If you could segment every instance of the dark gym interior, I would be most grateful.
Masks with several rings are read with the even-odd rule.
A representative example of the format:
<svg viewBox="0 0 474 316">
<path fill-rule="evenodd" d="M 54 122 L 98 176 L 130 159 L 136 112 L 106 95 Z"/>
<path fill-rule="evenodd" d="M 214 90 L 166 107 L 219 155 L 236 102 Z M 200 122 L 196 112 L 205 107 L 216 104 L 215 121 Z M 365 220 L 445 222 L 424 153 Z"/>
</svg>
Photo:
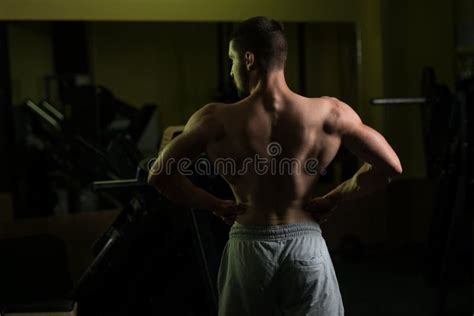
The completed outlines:
<svg viewBox="0 0 474 316">
<path fill-rule="evenodd" d="M 209 102 L 232 103 L 238 98 L 231 80 L 227 53 L 230 33 L 237 22 L 256 15 L 271 16 L 284 24 L 289 47 L 285 73 L 289 88 L 308 97 L 334 96 L 350 105 L 366 123 L 382 133 L 396 151 L 405 170 L 381 192 L 341 205 L 321 227 L 334 265 L 347 315 L 469 315 L 473 313 L 472 274 L 472 197 L 474 192 L 472 129 L 474 86 L 474 2 L 470 0 L 440 1 L 416 0 L 353 0 L 239 1 L 235 0 L 175 1 L 109 1 L 1 0 L 0 13 L 0 315 L 217 315 L 216 281 L 220 258 L 230 227 L 207 211 L 176 206 L 148 185 L 146 179 L 150 160 L 175 136 L 194 112 Z M 322 195 L 353 175 L 362 162 L 342 148 L 314 189 L 314 195 Z M 221 198 L 233 199 L 232 191 L 220 176 L 192 176 L 193 183 Z"/>
</svg>

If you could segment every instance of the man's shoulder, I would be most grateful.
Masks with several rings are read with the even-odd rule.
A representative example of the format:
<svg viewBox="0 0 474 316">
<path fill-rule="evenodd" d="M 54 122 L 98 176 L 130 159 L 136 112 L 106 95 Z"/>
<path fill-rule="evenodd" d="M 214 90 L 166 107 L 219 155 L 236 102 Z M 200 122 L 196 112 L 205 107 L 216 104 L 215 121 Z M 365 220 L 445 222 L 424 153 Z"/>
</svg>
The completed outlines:
<svg viewBox="0 0 474 316">
<path fill-rule="evenodd" d="M 208 103 L 201 107 L 192 114 L 189 120 L 190 121 L 192 122 L 197 121 L 206 121 L 213 120 L 216 116 L 216 115 L 222 107 L 223 103 Z"/>
<path fill-rule="evenodd" d="M 310 102 L 314 105 L 316 105 L 325 106 L 329 108 L 333 108 L 337 107 L 337 106 L 340 101 L 340 100 L 335 97 L 327 96 L 321 96 L 319 97 L 315 97 L 309 98 Z"/>
<path fill-rule="evenodd" d="M 240 103 L 239 102 L 233 103 L 232 103 L 212 102 L 205 105 L 199 109 L 196 113 L 199 112 L 202 114 L 217 114 L 222 111 L 230 108 Z"/>
<path fill-rule="evenodd" d="M 354 110 L 347 104 L 339 99 L 335 97 L 327 96 L 322 96 L 324 97 L 312 98 L 312 102 L 314 102 L 315 107 L 322 109 L 320 113 L 322 117 L 323 121 L 324 130 L 331 134 L 339 132 L 344 125 L 346 121 L 358 120 L 358 116 Z"/>
<path fill-rule="evenodd" d="M 212 114 L 216 112 L 214 111 L 217 111 L 221 105 L 221 103 L 207 103 L 197 111 L 195 112 L 198 113 L 198 111 L 201 115 L 204 114 Z"/>
<path fill-rule="evenodd" d="M 216 113 L 218 109 L 218 105 L 215 103 L 208 103 L 197 110 L 190 116 L 185 126 L 184 131 L 189 130 L 198 127 L 207 129 L 215 125 L 216 121 Z"/>
<path fill-rule="evenodd" d="M 309 108 L 313 111 L 317 112 L 317 116 L 325 121 L 327 120 L 331 121 L 339 116 L 341 111 L 341 101 L 334 97 L 324 96 L 321 97 L 317 97 L 309 98 L 308 99 Z"/>
</svg>

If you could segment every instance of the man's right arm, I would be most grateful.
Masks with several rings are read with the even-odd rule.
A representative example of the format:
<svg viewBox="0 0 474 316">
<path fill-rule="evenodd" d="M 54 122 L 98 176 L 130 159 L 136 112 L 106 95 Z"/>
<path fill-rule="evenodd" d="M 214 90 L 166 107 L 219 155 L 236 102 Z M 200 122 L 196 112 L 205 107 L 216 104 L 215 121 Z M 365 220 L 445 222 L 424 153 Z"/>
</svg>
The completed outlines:
<svg viewBox="0 0 474 316">
<path fill-rule="evenodd" d="M 391 178 L 402 173 L 402 168 L 399 159 L 394 151 L 382 135 L 375 130 L 363 123 L 355 111 L 348 105 L 336 99 L 332 99 L 333 103 L 331 117 L 328 123 L 333 131 L 341 138 L 342 145 L 344 146 L 365 162 L 361 168 L 357 171 L 353 177 L 346 181 L 324 196 L 335 204 L 343 200 L 349 200 L 354 199 L 384 188 Z"/>
</svg>

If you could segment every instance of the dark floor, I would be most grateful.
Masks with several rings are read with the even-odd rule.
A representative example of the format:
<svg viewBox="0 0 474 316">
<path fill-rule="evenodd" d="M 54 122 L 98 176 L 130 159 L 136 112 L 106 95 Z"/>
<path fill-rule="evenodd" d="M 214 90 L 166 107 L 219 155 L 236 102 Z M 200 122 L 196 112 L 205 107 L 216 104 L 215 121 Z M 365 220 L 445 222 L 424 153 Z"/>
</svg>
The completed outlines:
<svg viewBox="0 0 474 316">
<path fill-rule="evenodd" d="M 376 247 L 365 251 L 365 254 L 356 258 L 338 253 L 331 253 L 343 299 L 346 315 L 362 315 L 366 316 L 375 315 L 415 315 L 419 316 L 430 315 L 436 315 L 437 291 L 437 286 L 428 284 L 425 280 L 426 263 L 424 259 L 423 246 L 413 245 L 390 250 L 385 247 Z M 448 293 L 445 312 L 439 315 L 472 315 L 472 284 L 468 281 L 457 281 L 451 280 L 448 285 Z M 460 265 L 450 268 L 450 271 L 460 271 Z M 453 277 L 459 279 L 459 273 Z M 456 266 L 456 261 L 451 264 Z"/>
<path fill-rule="evenodd" d="M 440 301 L 437 297 L 438 285 L 428 281 L 426 269 L 431 266 L 426 260 L 425 247 L 421 245 L 408 245 L 396 248 L 385 245 L 366 247 L 356 243 L 331 253 L 339 284 L 347 316 L 370 316 L 374 315 L 395 316 L 452 316 L 471 315 L 473 298 L 472 289 L 472 251 L 468 252 L 469 260 L 460 260 L 459 256 L 453 255 L 450 263 L 449 280 L 446 290 L 447 296 L 445 312 L 436 313 Z M 9 243 L 11 249 L 3 248 L 3 255 L 11 253 L 4 258 L 13 260 L 11 267 L 5 266 L 8 260 L 0 260 L 1 271 L 12 275 L 9 279 L 5 274 L 0 279 L 0 311 L 2 300 L 10 296 L 8 303 L 15 303 L 14 298 L 21 298 L 25 304 L 25 298 L 33 298 L 37 301 L 48 300 L 60 293 L 66 293 L 64 281 L 61 275 L 67 275 L 66 271 L 60 272 L 58 266 L 51 266 L 46 259 L 43 265 L 26 265 L 34 262 L 35 251 L 20 252 L 16 256 L 24 255 L 15 261 L 14 252 L 21 248 L 21 242 L 33 245 L 37 243 L 49 244 L 50 252 L 44 253 L 44 247 L 37 247 L 46 258 L 57 258 L 53 261 L 61 266 L 60 252 L 51 246 L 55 240 L 35 238 L 34 242 L 30 240 L 20 240 L 15 243 Z M 12 291 L 12 287 L 5 286 L 5 282 L 17 285 L 18 293 Z M 56 284 L 53 279 L 49 279 L 49 275 L 57 275 L 61 282 Z M 18 279 L 13 272 L 22 272 L 23 277 Z M 25 266 L 12 265 L 16 262 L 24 262 Z M 179 286 L 187 282 L 174 282 Z M 158 307 L 164 307 L 161 300 Z M 38 270 L 32 270 L 30 266 L 34 266 Z M 199 281 L 191 282 L 199 286 Z M 193 315 L 201 315 L 194 310 Z M 49 292 L 45 284 L 51 288 Z M 195 296 L 195 291 L 189 291 Z M 177 300 L 183 300 L 180 295 Z M 50 291 L 56 288 L 56 292 Z"/>
</svg>

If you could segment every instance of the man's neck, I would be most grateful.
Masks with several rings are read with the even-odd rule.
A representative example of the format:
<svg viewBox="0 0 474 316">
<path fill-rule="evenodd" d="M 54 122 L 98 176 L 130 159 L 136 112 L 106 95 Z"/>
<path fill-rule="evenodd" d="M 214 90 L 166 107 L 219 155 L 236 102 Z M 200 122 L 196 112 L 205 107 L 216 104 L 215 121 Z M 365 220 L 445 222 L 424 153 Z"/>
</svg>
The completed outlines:
<svg viewBox="0 0 474 316">
<path fill-rule="evenodd" d="M 278 99 L 285 96 L 289 95 L 293 92 L 289 88 L 286 82 L 283 70 L 276 70 L 272 71 L 257 79 L 251 80 L 251 85 L 250 94 L 255 96 L 259 96 L 268 99 Z"/>
</svg>

